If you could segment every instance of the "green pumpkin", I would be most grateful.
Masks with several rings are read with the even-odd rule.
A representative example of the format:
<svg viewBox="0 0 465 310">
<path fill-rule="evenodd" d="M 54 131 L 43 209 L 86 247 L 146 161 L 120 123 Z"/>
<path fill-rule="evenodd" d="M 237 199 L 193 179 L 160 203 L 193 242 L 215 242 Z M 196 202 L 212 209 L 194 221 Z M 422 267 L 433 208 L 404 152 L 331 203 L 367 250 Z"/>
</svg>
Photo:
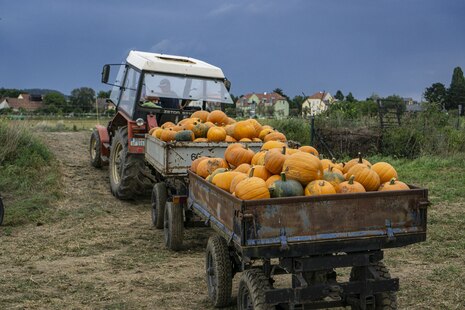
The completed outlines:
<svg viewBox="0 0 465 310">
<path fill-rule="evenodd" d="M 345 181 L 345 180 L 344 176 L 338 173 L 332 172 L 332 167 L 329 167 L 327 171 L 326 169 L 324 172 L 323 179 L 324 180 L 330 183 L 336 188 L 338 184 L 339 184 Z"/>
<path fill-rule="evenodd" d="M 183 130 L 178 132 L 177 132 L 175 136 L 175 140 L 178 141 L 192 141 L 195 139 L 194 134 L 191 130 Z"/>
<path fill-rule="evenodd" d="M 269 188 L 270 192 L 272 198 L 282 197 L 303 196 L 304 192 L 302 185 L 298 181 L 294 180 L 287 180 L 284 171 L 281 174 L 281 179 L 274 182 Z"/>
<path fill-rule="evenodd" d="M 197 121 L 195 125 L 192 129 L 193 132 L 195 136 L 195 138 L 206 138 L 209 127 L 203 123 L 199 122 L 197 124 Z"/>
</svg>

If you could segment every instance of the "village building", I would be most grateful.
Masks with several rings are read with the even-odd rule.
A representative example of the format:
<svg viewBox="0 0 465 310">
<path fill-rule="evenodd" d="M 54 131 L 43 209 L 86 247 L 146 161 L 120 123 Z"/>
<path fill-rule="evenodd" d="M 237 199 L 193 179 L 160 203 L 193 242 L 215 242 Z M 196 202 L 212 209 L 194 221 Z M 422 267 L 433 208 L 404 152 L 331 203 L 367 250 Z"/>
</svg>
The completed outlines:
<svg viewBox="0 0 465 310">
<path fill-rule="evenodd" d="M 285 118 L 289 116 L 289 103 L 286 98 L 277 93 L 263 93 L 251 93 L 241 96 L 236 102 L 236 114 L 246 117 L 267 117 L 280 119 L 281 118 Z"/>
</svg>

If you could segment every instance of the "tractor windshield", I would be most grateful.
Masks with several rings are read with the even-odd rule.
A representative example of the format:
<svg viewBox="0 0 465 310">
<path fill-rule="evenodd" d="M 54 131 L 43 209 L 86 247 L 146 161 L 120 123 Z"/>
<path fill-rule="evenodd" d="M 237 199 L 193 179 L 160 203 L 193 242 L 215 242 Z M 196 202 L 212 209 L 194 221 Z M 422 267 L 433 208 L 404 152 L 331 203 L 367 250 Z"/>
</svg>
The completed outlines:
<svg viewBox="0 0 465 310">
<path fill-rule="evenodd" d="M 184 99 L 192 101 L 199 101 L 223 103 L 231 104 L 233 103 L 230 95 L 224 84 L 224 80 L 216 79 L 195 77 L 167 75 L 156 73 L 145 73 L 144 78 L 141 95 L 141 100 L 152 97 L 159 97 L 179 99 Z"/>
</svg>

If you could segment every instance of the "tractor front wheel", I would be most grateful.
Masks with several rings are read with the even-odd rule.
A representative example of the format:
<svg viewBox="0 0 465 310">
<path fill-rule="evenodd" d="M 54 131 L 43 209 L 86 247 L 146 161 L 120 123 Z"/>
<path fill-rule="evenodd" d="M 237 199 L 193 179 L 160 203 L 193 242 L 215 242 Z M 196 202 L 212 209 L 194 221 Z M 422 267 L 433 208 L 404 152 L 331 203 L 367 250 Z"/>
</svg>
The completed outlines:
<svg viewBox="0 0 465 310">
<path fill-rule="evenodd" d="M 91 135 L 90 142 L 90 149 L 89 147 L 90 159 L 91 165 L 95 167 L 96 168 L 100 168 L 103 166 L 101 156 L 101 142 L 100 137 L 98 131 L 94 129 Z"/>
</svg>

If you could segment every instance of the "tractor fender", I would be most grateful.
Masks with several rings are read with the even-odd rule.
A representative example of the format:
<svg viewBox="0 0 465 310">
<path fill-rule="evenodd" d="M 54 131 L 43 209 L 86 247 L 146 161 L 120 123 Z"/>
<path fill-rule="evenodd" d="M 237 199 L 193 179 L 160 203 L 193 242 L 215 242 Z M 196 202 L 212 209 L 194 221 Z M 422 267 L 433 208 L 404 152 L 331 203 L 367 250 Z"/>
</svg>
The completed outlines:
<svg viewBox="0 0 465 310">
<path fill-rule="evenodd" d="M 110 139 L 107 128 L 101 125 L 96 125 L 95 127 L 98 133 L 100 138 L 101 148 L 101 154 L 104 156 L 109 157 L 110 151 Z"/>
</svg>

